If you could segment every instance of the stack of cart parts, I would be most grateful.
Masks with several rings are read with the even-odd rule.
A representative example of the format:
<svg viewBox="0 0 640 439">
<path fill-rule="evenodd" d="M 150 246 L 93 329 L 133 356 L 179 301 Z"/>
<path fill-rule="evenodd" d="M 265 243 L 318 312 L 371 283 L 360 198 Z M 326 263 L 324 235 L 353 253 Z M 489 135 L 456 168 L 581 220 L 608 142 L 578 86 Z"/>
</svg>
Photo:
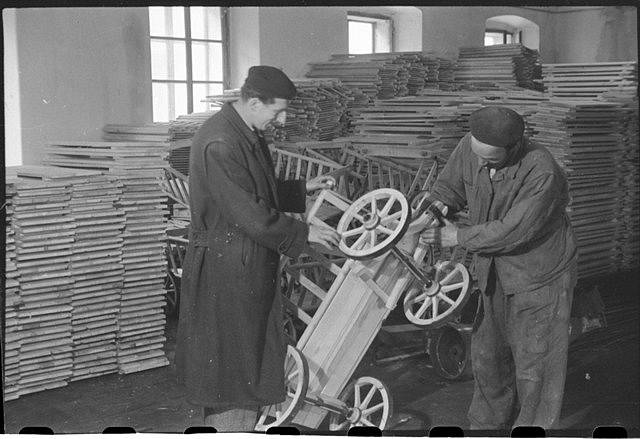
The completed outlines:
<svg viewBox="0 0 640 439">
<path fill-rule="evenodd" d="M 310 63 L 310 70 L 306 76 L 312 78 L 339 78 L 347 88 L 357 88 L 364 93 L 372 100 L 376 98 L 387 98 L 406 95 L 408 91 L 407 85 L 408 81 L 407 68 L 400 64 L 394 64 L 392 59 L 370 60 L 353 58 L 331 60 L 326 62 Z"/>
<path fill-rule="evenodd" d="M 166 271 L 166 260 L 164 252 L 167 225 L 166 210 L 167 196 L 162 192 L 156 171 L 139 171 L 135 175 L 130 173 L 117 175 L 122 185 L 122 196 L 115 205 L 124 211 L 125 221 L 122 250 L 122 264 L 124 268 L 123 283 L 120 306 L 118 316 L 117 353 L 118 368 L 121 373 L 129 373 L 166 365 L 168 361 L 163 350 L 165 318 L 163 308 L 166 303 L 166 293 L 164 282 Z"/>
<path fill-rule="evenodd" d="M 295 152 L 338 164 L 344 149 L 350 147 L 350 143 L 342 138 L 341 140 L 319 141 L 295 141 L 276 142 L 272 145 L 278 149 Z"/>
<path fill-rule="evenodd" d="M 417 159 L 428 158 L 433 159 L 438 156 L 446 154 L 450 147 L 444 142 L 438 142 L 413 135 L 379 135 L 375 136 L 367 135 L 355 135 L 347 138 L 354 149 L 362 154 L 380 157 L 391 158 L 396 158 Z"/>
<path fill-rule="evenodd" d="M 202 125 L 207 120 L 219 110 L 217 109 L 211 111 L 191 113 L 186 115 L 179 115 L 176 119 L 169 122 L 169 127 L 170 137 L 172 141 L 175 141 L 187 139 L 191 139 Z"/>
<path fill-rule="evenodd" d="M 539 52 L 528 48 L 520 44 L 499 45 L 476 47 L 465 47 L 460 49 L 455 76 L 456 82 L 476 86 L 513 86 L 542 90 L 541 78 L 542 80 Z"/>
<path fill-rule="evenodd" d="M 637 61 L 626 62 L 580 63 L 556 64 L 543 64 L 544 87 L 551 97 L 574 99 L 595 99 L 605 92 L 612 91 L 633 95 L 637 95 L 638 76 Z"/>
<path fill-rule="evenodd" d="M 169 123 L 154 123 L 143 125 L 119 124 L 108 124 L 103 127 L 103 139 L 110 141 L 138 141 L 161 142 L 167 142 L 170 140 Z"/>
<path fill-rule="evenodd" d="M 538 112 L 528 119 L 535 131 L 534 140 L 548 149 L 567 174 L 571 199 L 568 210 L 578 243 L 578 258 L 579 278 L 616 271 L 617 242 L 615 238 L 620 230 L 621 222 L 626 214 L 621 208 L 621 200 L 625 194 L 624 188 L 619 185 L 618 176 L 624 148 L 621 142 L 621 104 L 612 102 L 578 100 L 574 101 L 552 99 L 548 102 L 540 104 Z"/>
<path fill-rule="evenodd" d="M 114 141 L 63 141 L 59 142 L 50 142 L 45 148 L 46 155 L 43 159 L 43 164 L 62 167 L 88 169 L 115 172 L 135 172 L 146 169 L 158 169 L 166 165 L 166 161 L 170 145 L 166 142 Z"/>
</svg>

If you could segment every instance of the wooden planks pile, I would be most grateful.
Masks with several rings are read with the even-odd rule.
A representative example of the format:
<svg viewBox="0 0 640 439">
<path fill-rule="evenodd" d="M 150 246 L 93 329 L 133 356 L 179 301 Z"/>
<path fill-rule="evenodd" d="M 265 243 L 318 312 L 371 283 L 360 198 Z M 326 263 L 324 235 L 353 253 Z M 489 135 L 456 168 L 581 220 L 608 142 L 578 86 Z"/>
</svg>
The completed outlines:
<svg viewBox="0 0 640 439">
<path fill-rule="evenodd" d="M 122 254 L 122 264 L 124 268 L 122 292 L 118 316 L 117 355 L 118 368 L 121 373 L 129 373 L 166 365 L 168 361 L 163 350 L 165 318 L 163 307 L 166 303 L 164 280 L 166 273 L 166 260 L 164 250 L 166 244 L 167 212 L 166 207 L 167 197 L 162 191 L 159 181 L 162 177 L 157 170 L 142 170 L 135 173 L 125 173 L 116 175 L 122 185 L 122 195 L 115 205 L 124 211 L 125 224 L 123 233 Z"/>
<path fill-rule="evenodd" d="M 168 160 L 171 167 L 177 170 L 183 174 L 188 176 L 189 168 L 189 157 L 191 142 L 192 138 L 205 121 L 218 111 L 217 109 L 213 111 L 200 112 L 177 116 L 178 118 L 170 122 L 170 129 L 171 143 Z"/>
<path fill-rule="evenodd" d="M 621 105 L 615 102 L 564 100 L 553 99 L 539 105 L 539 111 L 529 119 L 536 133 L 532 139 L 547 147 L 567 174 L 571 199 L 568 210 L 578 243 L 578 269 L 580 278 L 616 271 L 616 238 L 620 225 L 620 200 L 625 194 L 618 181 L 617 172 L 623 150 L 620 140 L 620 129 Z"/>
<path fill-rule="evenodd" d="M 70 211 L 75 223 L 75 232 L 70 267 L 70 273 L 74 280 L 71 303 L 72 307 L 73 374 L 69 381 L 84 379 L 117 371 L 116 351 L 117 317 L 121 298 L 123 269 L 122 262 L 122 236 L 124 225 L 124 212 L 115 206 L 122 193 L 121 184 L 115 177 L 104 175 L 100 172 L 86 171 L 85 173 L 69 179 L 70 203 Z"/>
<path fill-rule="evenodd" d="M 65 386 L 72 373 L 72 354 L 71 299 L 73 280 L 68 273 L 72 251 L 71 247 L 74 237 L 74 222 L 69 210 L 70 195 L 66 183 L 33 181 L 19 178 L 8 169 L 7 175 L 16 191 L 12 198 L 13 214 L 10 221 L 14 231 L 15 259 L 19 282 L 17 298 L 15 293 L 8 299 L 7 318 L 7 340 L 5 358 L 11 371 L 9 382 L 13 384 L 7 389 L 11 398 L 47 389 Z"/>
<path fill-rule="evenodd" d="M 542 67 L 544 87 L 551 97 L 574 99 L 594 99 L 607 91 L 611 91 L 633 95 L 637 95 L 638 74 L 637 61 L 623 62 L 581 63 L 551 64 L 543 64 Z"/>
<path fill-rule="evenodd" d="M 539 52 L 528 48 L 520 44 L 505 44 L 500 45 L 460 48 L 455 79 L 457 83 L 481 86 L 485 85 L 492 86 L 512 86 L 541 90 L 541 68 Z"/>
<path fill-rule="evenodd" d="M 393 63 L 393 57 L 380 59 L 363 59 L 355 58 L 333 59 L 325 62 L 309 63 L 310 69 L 306 76 L 312 78 L 339 78 L 346 87 L 358 89 L 368 96 L 370 100 L 377 98 L 387 98 L 406 95 L 408 91 L 408 71 L 402 64 Z"/>
<path fill-rule="evenodd" d="M 46 155 L 43 159 L 43 164 L 63 167 L 106 171 L 111 172 L 135 172 L 139 170 L 160 168 L 166 165 L 166 160 L 169 150 L 169 144 L 165 142 L 133 141 L 61 141 L 57 142 L 50 142 L 45 148 Z"/>
<path fill-rule="evenodd" d="M 151 123 L 142 125 L 128 124 L 108 124 L 103 127 L 103 132 L 102 139 L 110 141 L 138 141 L 161 142 L 168 142 L 170 139 L 170 127 L 168 123 Z"/>
<path fill-rule="evenodd" d="M 15 399 L 19 397 L 20 370 L 19 365 L 19 349 L 21 336 L 18 325 L 19 293 L 19 284 L 18 280 L 19 274 L 16 263 L 16 252 L 15 233 L 12 219 L 14 214 L 13 199 L 16 193 L 15 183 L 8 179 L 5 183 L 5 227 L 6 231 L 5 252 L 5 297 L 4 322 L 3 370 L 4 381 L 3 383 L 4 401 Z"/>
</svg>

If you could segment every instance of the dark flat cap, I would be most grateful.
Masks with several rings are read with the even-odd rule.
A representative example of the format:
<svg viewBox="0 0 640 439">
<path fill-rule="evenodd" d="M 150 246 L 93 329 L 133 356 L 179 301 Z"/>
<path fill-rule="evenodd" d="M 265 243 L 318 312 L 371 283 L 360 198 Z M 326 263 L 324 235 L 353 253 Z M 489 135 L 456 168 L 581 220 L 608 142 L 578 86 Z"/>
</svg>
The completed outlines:
<svg viewBox="0 0 640 439">
<path fill-rule="evenodd" d="M 274 67 L 261 65 L 259 66 L 253 66 L 249 69 L 245 84 L 258 92 L 268 98 L 292 99 L 296 94 L 296 87 L 283 71 Z"/>
<path fill-rule="evenodd" d="M 511 147 L 522 138 L 524 131 L 524 119 L 516 112 L 506 107 L 494 106 L 482 108 L 471 113 L 469 121 L 471 135 L 479 141 L 496 147 L 509 148 Z"/>
</svg>

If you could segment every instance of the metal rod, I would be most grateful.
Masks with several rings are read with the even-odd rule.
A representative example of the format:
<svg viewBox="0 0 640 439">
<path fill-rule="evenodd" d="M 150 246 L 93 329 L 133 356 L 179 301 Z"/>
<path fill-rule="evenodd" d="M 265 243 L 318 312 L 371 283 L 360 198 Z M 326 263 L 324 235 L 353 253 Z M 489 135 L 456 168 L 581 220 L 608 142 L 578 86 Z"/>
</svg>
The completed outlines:
<svg viewBox="0 0 640 439">
<path fill-rule="evenodd" d="M 420 270 L 413 264 L 412 260 L 395 246 L 391 247 L 391 251 L 410 272 L 421 282 L 428 288 L 432 286 L 433 281 L 430 279 Z"/>
</svg>

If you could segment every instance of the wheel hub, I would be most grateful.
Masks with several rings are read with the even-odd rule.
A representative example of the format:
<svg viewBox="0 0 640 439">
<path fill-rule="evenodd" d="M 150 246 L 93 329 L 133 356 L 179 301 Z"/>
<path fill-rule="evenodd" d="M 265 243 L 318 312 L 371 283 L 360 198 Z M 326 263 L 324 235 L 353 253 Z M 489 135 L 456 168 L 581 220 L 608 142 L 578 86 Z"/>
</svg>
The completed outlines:
<svg viewBox="0 0 640 439">
<path fill-rule="evenodd" d="M 352 424 L 354 424 L 360 420 L 361 414 L 362 414 L 360 409 L 355 407 L 350 409 L 347 416 L 347 420 Z"/>
<path fill-rule="evenodd" d="M 423 288 L 423 292 L 427 294 L 428 297 L 433 297 L 437 295 L 440 291 L 440 285 L 439 283 L 434 281 L 430 286 L 426 286 L 426 284 Z"/>
<path fill-rule="evenodd" d="M 365 214 L 363 218 L 364 220 L 364 226 L 366 230 L 372 230 L 376 228 L 380 223 L 380 217 L 376 214 Z"/>
</svg>

